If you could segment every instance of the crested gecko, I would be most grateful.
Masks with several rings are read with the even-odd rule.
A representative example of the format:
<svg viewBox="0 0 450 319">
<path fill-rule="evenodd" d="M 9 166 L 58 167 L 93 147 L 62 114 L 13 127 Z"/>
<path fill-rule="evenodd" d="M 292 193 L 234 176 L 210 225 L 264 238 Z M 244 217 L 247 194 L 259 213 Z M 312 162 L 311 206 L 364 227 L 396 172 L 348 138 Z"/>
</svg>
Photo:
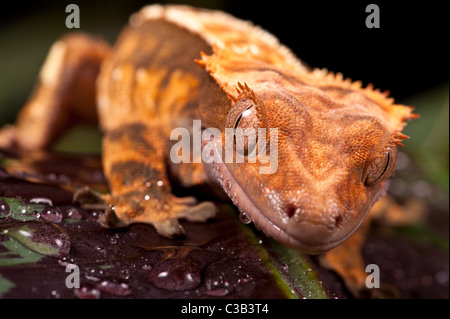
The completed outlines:
<svg viewBox="0 0 450 319">
<path fill-rule="evenodd" d="M 105 227 L 118 227 L 140 222 L 152 224 L 160 235 L 171 237 L 182 234 L 183 230 L 178 220 L 205 221 L 215 214 L 215 206 L 209 202 L 199 202 L 193 197 L 176 197 L 172 191 L 173 182 L 185 187 L 208 183 L 221 189 L 245 215 L 268 235 L 285 244 L 307 253 L 320 253 L 340 245 L 358 229 L 374 203 L 385 194 L 389 177 L 394 170 L 397 154 L 396 148 L 407 137 L 401 132 L 407 120 L 415 118 L 411 107 L 397 104 L 387 94 L 323 69 L 308 69 L 292 52 L 269 33 L 249 22 L 240 20 L 225 13 L 176 5 L 150 5 L 133 14 L 113 48 L 97 37 L 81 33 L 75 33 L 63 37 L 53 45 L 41 70 L 37 87 L 27 104 L 19 114 L 16 125 L 5 126 L 0 133 L 0 144 L 30 150 L 46 148 L 74 121 L 98 121 L 103 134 L 102 153 L 103 168 L 112 192 L 103 197 L 110 207 L 100 220 Z M 175 141 L 169 138 L 174 128 L 185 128 L 191 133 L 193 120 L 201 120 L 201 130 L 217 128 L 221 134 L 208 141 L 212 154 L 226 149 L 225 129 L 277 128 L 277 140 L 277 170 L 270 174 L 260 174 L 260 162 L 253 163 L 245 160 L 250 152 L 240 152 L 231 144 L 232 158 L 243 157 L 243 163 L 232 161 L 175 163 L 168 158 Z M 269 134 L 243 140 L 245 150 L 252 149 L 259 140 L 274 143 Z"/>
</svg>

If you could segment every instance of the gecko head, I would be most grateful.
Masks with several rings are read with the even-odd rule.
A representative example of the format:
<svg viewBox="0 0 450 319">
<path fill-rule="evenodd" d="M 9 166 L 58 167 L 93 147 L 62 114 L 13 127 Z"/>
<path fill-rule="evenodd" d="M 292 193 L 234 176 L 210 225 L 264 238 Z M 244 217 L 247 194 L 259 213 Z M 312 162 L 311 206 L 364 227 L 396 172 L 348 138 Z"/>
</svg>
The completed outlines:
<svg viewBox="0 0 450 319">
<path fill-rule="evenodd" d="M 245 85 L 241 85 L 238 97 L 234 99 L 227 117 L 226 129 L 236 133 L 233 139 L 222 138 L 217 141 L 217 147 L 224 154 L 232 152 L 233 161 L 225 161 L 219 164 L 213 163 L 211 171 L 242 214 L 268 235 L 287 245 L 308 253 L 320 253 L 335 247 L 347 239 L 359 226 L 374 203 L 385 194 L 388 184 L 388 179 L 394 170 L 397 156 L 397 146 L 404 137 L 399 131 L 400 124 L 395 122 L 393 118 L 404 120 L 410 115 L 411 109 L 400 105 L 393 105 L 388 108 L 360 93 L 333 94 L 320 89 L 304 86 L 294 91 L 260 85 L 258 91 L 251 90 Z M 237 139 L 239 129 L 250 129 L 250 134 Z M 267 132 L 259 134 L 254 129 L 265 128 Z M 276 129 L 276 135 L 267 133 L 270 129 Z M 257 159 L 250 160 L 251 151 Z M 272 164 L 272 168 L 262 172 L 260 168 L 269 168 Z M 238 146 L 240 140 L 243 146 Z"/>
</svg>

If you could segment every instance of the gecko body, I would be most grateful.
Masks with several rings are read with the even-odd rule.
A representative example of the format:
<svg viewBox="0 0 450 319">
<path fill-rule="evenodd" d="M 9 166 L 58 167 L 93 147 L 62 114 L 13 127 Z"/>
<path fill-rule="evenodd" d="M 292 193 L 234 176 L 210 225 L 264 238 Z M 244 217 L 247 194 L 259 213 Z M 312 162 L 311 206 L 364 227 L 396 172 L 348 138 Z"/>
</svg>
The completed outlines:
<svg viewBox="0 0 450 319">
<path fill-rule="evenodd" d="M 374 203 L 385 194 L 388 179 L 395 167 L 397 147 L 406 136 L 401 133 L 406 121 L 415 117 L 412 108 L 397 104 L 385 94 L 325 70 L 310 70 L 272 35 L 258 27 L 224 13 L 181 6 L 151 5 L 134 14 L 113 48 L 99 39 L 84 35 L 70 35 L 55 43 L 41 72 L 38 87 L 19 117 L 16 126 L 3 129 L 3 137 L 27 150 L 48 147 L 74 118 L 95 120 L 97 109 L 99 124 L 103 132 L 103 167 L 112 192 L 104 198 L 111 207 L 101 220 L 106 227 L 117 227 L 139 222 L 151 223 L 161 235 L 171 237 L 184 233 L 177 219 L 184 218 L 193 221 L 204 221 L 213 216 L 215 209 L 211 202 L 199 202 L 193 197 L 176 197 L 171 190 L 174 182 L 186 188 L 206 183 L 219 187 L 246 216 L 267 234 L 288 245 L 309 253 L 324 252 L 342 243 L 358 228 Z M 277 128 L 277 170 L 270 174 L 260 174 L 260 162 L 173 163 L 168 156 L 175 142 L 168 137 L 175 128 L 185 128 L 191 132 L 193 120 L 201 120 L 202 129 L 217 128 L 222 135 L 211 140 L 213 152 L 225 154 L 225 129 Z M 244 149 L 253 149 L 258 139 L 245 139 Z M 247 157 L 248 153 L 238 154 L 234 148 L 233 158 Z M 275 142 L 267 137 L 267 145 Z"/>
</svg>

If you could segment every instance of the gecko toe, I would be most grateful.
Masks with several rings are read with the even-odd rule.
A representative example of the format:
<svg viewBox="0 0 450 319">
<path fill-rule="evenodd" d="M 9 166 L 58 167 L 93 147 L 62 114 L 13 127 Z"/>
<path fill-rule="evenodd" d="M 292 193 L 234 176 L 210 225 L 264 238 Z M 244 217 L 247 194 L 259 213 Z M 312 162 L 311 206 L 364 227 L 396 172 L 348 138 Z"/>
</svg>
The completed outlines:
<svg viewBox="0 0 450 319">
<path fill-rule="evenodd" d="M 103 227 L 108 228 L 120 228 L 125 227 L 128 225 L 125 223 L 120 219 L 118 217 L 115 211 L 112 207 L 106 209 L 104 213 L 99 216 L 98 221 Z"/>
<path fill-rule="evenodd" d="M 169 238 L 174 238 L 179 237 L 185 234 L 183 227 L 182 227 L 177 219 L 172 218 L 170 219 L 165 219 L 157 221 L 152 222 L 152 223 L 159 235 Z"/>
<path fill-rule="evenodd" d="M 204 222 L 211 218 L 215 216 L 217 209 L 215 205 L 211 202 L 204 201 L 194 206 L 189 207 L 180 213 L 180 217 L 183 218 L 187 219 L 188 221 L 197 222 Z"/>
</svg>

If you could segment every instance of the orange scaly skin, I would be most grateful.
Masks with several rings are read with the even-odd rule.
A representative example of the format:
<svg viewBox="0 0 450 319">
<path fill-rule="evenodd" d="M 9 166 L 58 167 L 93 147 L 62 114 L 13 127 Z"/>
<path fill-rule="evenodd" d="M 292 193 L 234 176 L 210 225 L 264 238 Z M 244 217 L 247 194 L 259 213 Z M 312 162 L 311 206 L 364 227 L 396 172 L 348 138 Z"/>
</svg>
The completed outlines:
<svg viewBox="0 0 450 319">
<path fill-rule="evenodd" d="M 178 218 L 203 221 L 214 215 L 214 205 L 208 202 L 198 203 L 192 197 L 178 198 L 173 195 L 170 181 L 176 179 L 183 187 L 208 183 L 219 185 L 236 205 L 243 212 L 269 235 L 286 244 L 309 253 L 323 252 L 339 245 L 357 229 L 372 206 L 385 193 L 387 180 L 395 166 L 397 145 L 406 137 L 401 132 L 407 120 L 415 117 L 410 107 L 395 104 L 387 95 L 324 70 L 309 70 L 285 47 L 271 35 L 259 28 L 223 13 L 180 6 L 147 6 L 131 17 L 129 24 L 112 50 L 100 40 L 78 34 L 68 36 L 60 40 L 45 63 L 36 92 L 19 117 L 17 126 L 4 128 L 0 137 L 0 142 L 28 149 L 46 148 L 71 121 L 89 112 L 79 106 L 96 96 L 100 126 L 104 133 L 103 148 L 103 166 L 112 192 L 104 198 L 111 207 L 101 222 L 108 227 L 122 226 L 137 222 L 152 223 L 160 234 L 168 237 L 183 233 Z M 173 164 L 168 156 L 171 145 L 170 133 L 174 127 L 192 128 L 192 120 L 202 120 L 202 129 L 212 127 L 220 129 L 223 138 L 214 139 L 214 148 L 224 151 L 224 128 L 247 127 L 278 128 L 278 170 L 273 174 L 259 174 L 260 163 Z M 244 110 L 251 110 L 246 118 L 241 118 Z M 78 49 L 69 49 L 77 42 Z M 77 72 L 83 66 L 85 72 Z"/>
</svg>

